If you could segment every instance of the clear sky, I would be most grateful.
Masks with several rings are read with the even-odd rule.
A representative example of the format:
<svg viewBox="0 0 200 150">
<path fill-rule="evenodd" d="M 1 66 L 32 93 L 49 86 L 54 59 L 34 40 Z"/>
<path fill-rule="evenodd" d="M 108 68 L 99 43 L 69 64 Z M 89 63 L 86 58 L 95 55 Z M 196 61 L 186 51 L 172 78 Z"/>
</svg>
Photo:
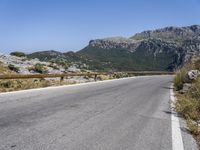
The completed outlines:
<svg viewBox="0 0 200 150">
<path fill-rule="evenodd" d="M 29 52 L 41 50 L 50 50 L 52 49 L 62 51 L 79 50 L 86 46 L 91 39 L 118 36 L 130 37 L 136 33 L 144 30 L 153 29 L 169 26 L 184 26 L 196 24 L 200 24 L 200 0 L 0 0 L 0 52 L 8 52 L 16 50 L 21 51 Z"/>
</svg>

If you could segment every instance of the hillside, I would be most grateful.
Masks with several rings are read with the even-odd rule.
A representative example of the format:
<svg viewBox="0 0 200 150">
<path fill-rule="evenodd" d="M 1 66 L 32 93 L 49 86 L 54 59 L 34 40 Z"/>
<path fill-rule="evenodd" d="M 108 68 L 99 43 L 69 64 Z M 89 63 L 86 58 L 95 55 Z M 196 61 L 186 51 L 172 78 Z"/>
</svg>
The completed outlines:
<svg viewBox="0 0 200 150">
<path fill-rule="evenodd" d="M 184 55 L 184 49 L 181 48 L 176 45 L 172 45 L 166 42 L 160 40 L 154 39 L 149 39 L 147 40 L 141 41 L 140 43 L 136 48 L 132 50 L 124 48 L 100 48 L 97 46 L 89 46 L 79 52 L 77 53 L 79 53 L 86 56 L 91 59 L 90 67 L 93 69 L 97 68 L 100 69 L 110 69 L 123 71 L 124 70 L 170 70 L 170 71 L 176 68 L 182 64 Z"/>
<path fill-rule="evenodd" d="M 30 58 L 37 58 L 42 61 L 49 61 L 50 60 L 60 58 L 58 59 L 63 58 L 64 58 L 64 54 L 60 52 L 52 50 L 48 50 L 50 51 L 43 51 L 39 52 L 41 51 L 33 53 L 32 53 L 27 56 Z"/>
<path fill-rule="evenodd" d="M 188 62 L 192 57 L 200 54 L 200 25 L 192 25 L 194 26 L 182 27 L 168 27 L 160 29 L 138 33 L 133 36 L 129 38 L 119 37 L 91 40 L 88 46 L 77 52 L 73 52 L 63 53 L 52 51 L 38 52 L 28 55 L 28 57 L 33 58 L 38 58 L 41 60 L 63 60 L 68 63 L 73 63 L 77 64 L 81 68 L 85 68 L 95 70 L 115 70 L 119 71 L 138 70 L 159 70 L 172 71 L 180 67 L 184 64 Z"/>
</svg>

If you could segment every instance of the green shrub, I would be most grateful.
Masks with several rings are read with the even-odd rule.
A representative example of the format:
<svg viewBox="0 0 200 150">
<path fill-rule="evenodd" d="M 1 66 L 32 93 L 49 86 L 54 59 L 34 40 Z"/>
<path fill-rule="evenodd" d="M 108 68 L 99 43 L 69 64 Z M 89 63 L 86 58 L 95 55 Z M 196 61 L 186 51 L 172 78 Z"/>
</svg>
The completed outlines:
<svg viewBox="0 0 200 150">
<path fill-rule="evenodd" d="M 20 71 L 19 67 L 17 67 L 11 64 L 9 64 L 8 67 L 9 69 L 18 73 Z"/>
<path fill-rule="evenodd" d="M 9 80 L 5 81 L 0 81 L 0 87 L 3 88 L 11 88 L 12 86 L 12 82 Z"/>
<path fill-rule="evenodd" d="M 60 68 L 56 65 L 58 64 L 52 63 L 50 63 L 49 66 L 50 67 L 56 70 L 58 70 Z"/>
<path fill-rule="evenodd" d="M 60 60 L 62 61 L 58 61 L 55 63 L 61 66 L 65 68 L 63 69 L 67 70 L 69 67 L 68 63 L 66 61 Z"/>
<path fill-rule="evenodd" d="M 48 73 L 47 68 L 46 70 L 45 65 L 38 63 L 34 66 L 33 70 L 36 72 L 43 74 Z"/>
<path fill-rule="evenodd" d="M 175 90 L 177 90 L 177 91 L 182 89 L 183 87 L 184 81 L 185 83 L 187 71 L 184 69 L 182 69 L 178 71 L 175 76 L 174 81 Z"/>
<path fill-rule="evenodd" d="M 17 52 L 11 52 L 10 55 L 20 57 L 25 57 L 27 55 L 25 53 L 16 51 Z"/>
</svg>

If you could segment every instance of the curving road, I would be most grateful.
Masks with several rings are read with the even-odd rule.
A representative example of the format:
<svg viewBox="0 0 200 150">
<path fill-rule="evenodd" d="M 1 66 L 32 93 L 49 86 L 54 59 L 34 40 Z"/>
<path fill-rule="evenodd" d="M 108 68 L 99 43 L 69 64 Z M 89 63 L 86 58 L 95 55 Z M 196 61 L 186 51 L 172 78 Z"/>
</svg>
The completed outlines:
<svg viewBox="0 0 200 150">
<path fill-rule="evenodd" d="M 172 142 L 171 115 L 169 106 L 170 94 L 170 87 L 173 76 L 150 76 L 148 77 L 141 77 L 131 78 L 88 84 L 67 86 L 52 88 L 42 89 L 0 94 L 0 150 L 6 150 L 10 149 L 15 150 L 172 150 Z M 183 136 L 183 141 L 186 148 L 190 149 L 191 142 Z"/>
</svg>

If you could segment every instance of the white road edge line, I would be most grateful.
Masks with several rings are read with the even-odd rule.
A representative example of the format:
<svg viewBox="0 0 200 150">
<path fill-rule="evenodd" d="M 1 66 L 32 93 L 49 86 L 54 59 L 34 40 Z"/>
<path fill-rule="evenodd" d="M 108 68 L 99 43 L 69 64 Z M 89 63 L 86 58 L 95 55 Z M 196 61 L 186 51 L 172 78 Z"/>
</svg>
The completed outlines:
<svg viewBox="0 0 200 150">
<path fill-rule="evenodd" d="M 173 110 L 174 106 L 174 101 L 175 103 L 176 99 L 174 95 L 173 89 L 173 85 L 171 85 L 170 91 L 171 107 L 172 107 L 171 110 L 171 120 L 172 136 L 172 150 L 184 150 L 183 142 L 181 132 L 179 118 L 176 116 L 178 116 L 176 112 Z"/>
</svg>

